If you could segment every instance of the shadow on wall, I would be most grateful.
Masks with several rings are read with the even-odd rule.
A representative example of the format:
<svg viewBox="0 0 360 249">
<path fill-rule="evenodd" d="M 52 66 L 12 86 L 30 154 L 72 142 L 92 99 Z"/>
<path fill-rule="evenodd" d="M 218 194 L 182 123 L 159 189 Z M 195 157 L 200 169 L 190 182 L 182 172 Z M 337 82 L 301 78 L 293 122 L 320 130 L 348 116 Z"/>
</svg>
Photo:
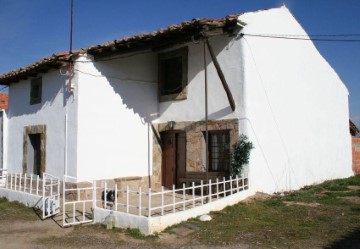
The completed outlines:
<svg viewBox="0 0 360 249">
<path fill-rule="evenodd" d="M 188 84 L 191 83 L 192 85 L 191 89 L 188 88 L 188 98 L 197 98 L 199 94 L 203 94 L 200 99 L 205 99 L 205 92 L 204 59 L 204 44 L 201 40 L 198 44 L 188 43 L 189 48 L 188 63 Z M 227 60 L 226 56 L 231 55 L 230 51 L 236 41 L 237 43 L 239 39 L 238 37 L 228 37 L 220 36 L 218 37 L 214 37 L 209 39 L 210 44 L 223 72 L 229 86 L 237 84 L 234 82 L 230 82 L 228 72 L 232 70 L 236 70 L 240 79 L 244 77 L 241 74 L 241 68 L 236 68 L 231 64 L 231 60 Z M 208 72 L 207 74 L 208 80 L 208 95 L 209 99 L 208 102 L 210 107 L 212 103 L 216 103 L 218 100 L 218 93 L 212 92 L 211 91 L 212 86 L 217 86 L 224 94 L 220 96 L 226 96 L 220 79 L 213 64 L 213 62 L 207 47 L 206 49 L 206 64 Z M 233 113 L 230 106 L 221 109 L 210 112 L 208 118 L 211 119 L 221 119 L 229 114 Z M 170 106 L 177 102 L 170 101 L 168 102 L 162 102 L 160 110 L 164 114 Z M 234 98 L 237 102 L 243 99 L 243 96 L 234 96 L 234 89 L 231 89 Z M 194 88 L 198 89 L 196 93 L 190 92 Z M 205 112 L 205 102 L 203 107 L 200 111 Z M 222 58 L 219 58 L 219 54 L 223 52 Z M 239 83 L 239 88 L 243 85 Z M 193 85 L 197 83 L 197 87 Z M 243 93 L 242 89 L 240 92 Z M 229 70 L 232 66 L 233 68 Z M 203 121 L 205 119 L 204 115 Z"/>
<path fill-rule="evenodd" d="M 125 56 L 116 60 L 100 61 L 94 63 L 95 68 L 99 71 L 99 77 L 106 77 L 113 89 L 115 93 L 121 97 L 123 103 L 128 109 L 132 110 L 142 118 L 146 122 L 150 122 L 156 119 L 172 105 L 179 103 L 182 100 L 176 101 L 159 102 L 158 91 L 158 54 L 152 51 L 145 51 L 136 55 Z M 188 63 L 188 84 L 201 84 L 191 89 L 188 89 L 188 97 L 195 98 L 197 93 L 189 92 L 193 89 L 200 89 L 200 95 L 203 88 L 204 90 L 204 79 L 203 42 L 197 44 L 189 43 L 182 46 L 177 46 L 173 49 L 186 46 L 189 46 Z M 225 38 L 222 37 L 210 40 L 215 54 L 219 55 L 222 51 L 230 49 L 236 38 Z M 216 85 L 222 90 L 222 84 L 217 74 L 210 55 L 207 50 L 207 65 L 209 72 L 208 85 Z M 209 114 L 209 119 L 219 119 L 232 113 L 230 106 L 226 106 Z M 220 62 L 220 66 L 224 69 L 233 65 L 228 65 L 224 57 Z M 235 99 L 241 99 L 242 96 L 234 96 Z M 216 102 L 214 97 L 208 101 Z M 208 93 L 216 97 L 216 93 Z M 195 81 L 196 76 L 199 80 Z M 224 56 L 229 53 L 227 51 Z M 225 79 L 227 77 L 225 72 Z"/>
<path fill-rule="evenodd" d="M 115 94 L 121 99 L 123 105 L 125 105 L 127 109 L 131 110 L 141 118 L 143 123 L 148 123 L 156 119 L 158 114 L 158 101 L 157 68 L 156 57 L 154 53 L 144 52 L 144 54 L 133 55 L 128 57 L 102 62 L 95 62 L 94 66 L 99 72 L 93 77 L 106 78 Z"/>
</svg>

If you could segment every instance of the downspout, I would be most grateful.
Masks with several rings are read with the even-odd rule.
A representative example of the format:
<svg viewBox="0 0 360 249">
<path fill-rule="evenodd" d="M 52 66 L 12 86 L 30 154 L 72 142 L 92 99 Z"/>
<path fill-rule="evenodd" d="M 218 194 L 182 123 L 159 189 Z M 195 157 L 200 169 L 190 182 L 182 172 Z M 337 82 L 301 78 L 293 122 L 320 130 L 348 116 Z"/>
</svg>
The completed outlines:
<svg viewBox="0 0 360 249">
<path fill-rule="evenodd" d="M 209 143 L 208 134 L 208 91 L 207 72 L 207 67 L 206 50 L 206 46 L 208 42 L 206 36 L 204 39 L 204 62 L 204 66 L 205 90 L 205 133 L 206 151 L 206 181 L 208 184 L 209 180 L 209 154 L 208 141 Z"/>
<path fill-rule="evenodd" d="M 69 79 L 67 89 L 70 94 L 73 94 L 74 88 L 72 84 L 72 79 L 74 75 L 74 66 L 72 48 L 73 50 L 73 4 L 73 0 L 71 0 L 70 3 L 70 31 L 70 38 L 69 59 Z M 65 141 L 64 162 L 64 175 L 67 175 L 67 169 L 68 165 L 67 160 L 68 156 L 67 151 L 68 145 L 67 147 L 68 133 L 68 100 L 66 97 L 65 108 Z M 64 94 L 66 94 L 66 91 L 64 91 Z"/>
<path fill-rule="evenodd" d="M 67 175 L 67 157 L 68 159 L 67 150 L 67 144 L 68 130 L 67 132 L 68 128 L 68 119 L 67 106 L 67 102 L 66 100 L 65 113 L 65 143 L 64 160 L 64 175 Z"/>
</svg>

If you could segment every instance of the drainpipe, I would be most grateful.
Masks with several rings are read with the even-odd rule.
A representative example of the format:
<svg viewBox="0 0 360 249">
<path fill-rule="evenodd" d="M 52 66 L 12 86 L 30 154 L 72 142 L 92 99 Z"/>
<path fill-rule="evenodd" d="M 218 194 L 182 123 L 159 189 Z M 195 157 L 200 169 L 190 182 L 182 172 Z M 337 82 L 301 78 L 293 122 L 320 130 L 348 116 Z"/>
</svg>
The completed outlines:
<svg viewBox="0 0 360 249">
<path fill-rule="evenodd" d="M 209 142 L 208 135 L 208 91 L 207 72 L 207 68 L 206 49 L 207 39 L 205 36 L 204 41 L 204 50 L 204 66 L 205 90 L 205 130 L 205 135 L 206 153 L 206 178 L 207 184 L 209 181 L 209 159 L 208 140 Z"/>
<path fill-rule="evenodd" d="M 65 112 L 65 138 L 64 155 L 64 175 L 67 175 L 67 156 L 68 158 L 67 151 L 67 140 L 68 134 L 67 136 L 68 132 L 67 130 L 68 128 L 68 118 L 67 107 L 67 103 L 66 101 Z"/>
</svg>

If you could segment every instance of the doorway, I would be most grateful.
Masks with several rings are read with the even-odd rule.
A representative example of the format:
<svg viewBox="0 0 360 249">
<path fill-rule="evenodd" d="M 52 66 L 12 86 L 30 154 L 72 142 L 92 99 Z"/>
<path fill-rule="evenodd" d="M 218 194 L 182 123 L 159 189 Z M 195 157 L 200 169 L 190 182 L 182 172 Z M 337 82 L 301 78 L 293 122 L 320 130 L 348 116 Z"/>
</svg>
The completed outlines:
<svg viewBox="0 0 360 249">
<path fill-rule="evenodd" d="M 41 174 L 41 134 L 37 133 L 38 134 L 29 134 L 28 139 L 29 139 L 28 146 L 27 171 L 28 174 L 32 174 L 39 175 Z"/>
<path fill-rule="evenodd" d="M 45 172 L 46 168 L 45 161 L 46 163 L 46 125 L 36 125 L 34 126 L 28 126 L 24 127 L 23 144 L 23 173 L 39 175 L 41 178 Z"/>
<path fill-rule="evenodd" d="M 180 178 L 184 178 L 186 173 L 186 135 L 185 131 L 177 130 L 167 131 L 161 132 L 162 152 L 162 186 L 171 189 L 174 184 L 177 188 L 181 185 L 179 181 Z"/>
</svg>

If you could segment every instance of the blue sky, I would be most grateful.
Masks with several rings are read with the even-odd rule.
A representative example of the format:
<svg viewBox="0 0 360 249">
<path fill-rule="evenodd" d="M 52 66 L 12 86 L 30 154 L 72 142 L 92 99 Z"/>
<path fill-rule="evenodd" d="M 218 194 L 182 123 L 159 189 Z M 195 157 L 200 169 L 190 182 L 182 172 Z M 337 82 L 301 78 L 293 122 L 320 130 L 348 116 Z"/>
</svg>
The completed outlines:
<svg viewBox="0 0 360 249">
<path fill-rule="evenodd" d="M 75 7 L 74 28 L 74 48 L 76 49 L 98 44 L 123 37 L 128 35 L 151 31 L 197 17 L 207 17 L 216 18 L 223 17 L 228 14 L 252 11 L 286 5 L 309 34 L 360 34 L 360 0 L 254 0 L 140 0 L 136 1 L 120 0 L 74 0 Z M 0 0 L 0 74 L 21 67 L 59 51 L 69 51 L 69 14 L 70 0 Z M 350 94 L 349 99 L 350 117 L 360 128 L 360 43 L 320 42 L 314 42 L 320 52 L 336 71 L 349 89 Z M 358 35 L 352 39 L 360 39 Z"/>
</svg>

